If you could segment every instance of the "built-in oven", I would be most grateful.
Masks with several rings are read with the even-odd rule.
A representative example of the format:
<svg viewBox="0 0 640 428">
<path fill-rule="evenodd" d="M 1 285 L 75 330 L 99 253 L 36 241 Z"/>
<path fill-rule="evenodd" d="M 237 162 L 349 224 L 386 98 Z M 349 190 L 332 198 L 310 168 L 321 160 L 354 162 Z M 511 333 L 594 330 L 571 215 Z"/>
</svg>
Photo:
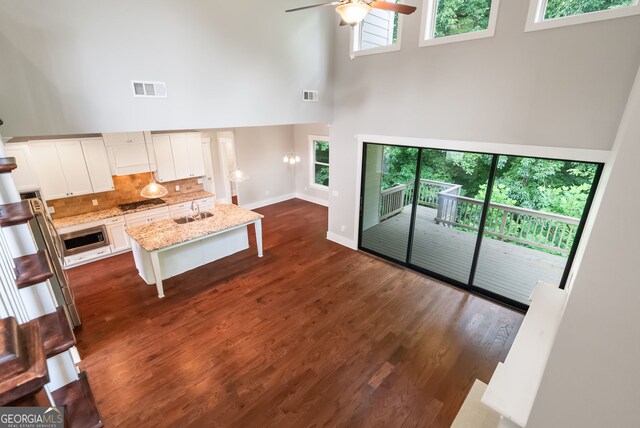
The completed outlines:
<svg viewBox="0 0 640 428">
<path fill-rule="evenodd" d="M 89 228 L 63 234 L 60 235 L 64 248 L 64 255 L 67 256 L 110 245 L 105 225 L 98 226 Z"/>
</svg>

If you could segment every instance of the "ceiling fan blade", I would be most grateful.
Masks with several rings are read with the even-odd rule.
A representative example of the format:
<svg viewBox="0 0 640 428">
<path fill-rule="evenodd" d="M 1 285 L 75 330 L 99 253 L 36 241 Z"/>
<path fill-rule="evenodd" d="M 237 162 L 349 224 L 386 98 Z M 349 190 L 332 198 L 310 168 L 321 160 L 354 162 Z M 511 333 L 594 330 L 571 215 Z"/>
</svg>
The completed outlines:
<svg viewBox="0 0 640 428">
<path fill-rule="evenodd" d="M 373 1 L 368 4 L 374 8 L 390 11 L 408 15 L 416 11 L 417 8 L 414 6 L 412 6 L 401 4 L 392 3 L 384 1 Z"/>
<path fill-rule="evenodd" d="M 303 10 L 317 7 L 326 6 L 330 6 L 339 4 L 339 2 L 330 2 L 317 4 L 306 6 L 285 10 L 285 12 L 291 12 Z"/>
</svg>

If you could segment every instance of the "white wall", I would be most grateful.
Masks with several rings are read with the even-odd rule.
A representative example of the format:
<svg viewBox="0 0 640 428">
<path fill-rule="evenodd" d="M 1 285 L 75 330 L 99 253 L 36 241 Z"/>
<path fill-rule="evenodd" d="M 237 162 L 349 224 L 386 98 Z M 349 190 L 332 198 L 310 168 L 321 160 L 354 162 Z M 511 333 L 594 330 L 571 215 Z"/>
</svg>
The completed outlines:
<svg viewBox="0 0 640 428">
<path fill-rule="evenodd" d="M 267 127 L 237 128 L 234 131 L 235 135 L 236 157 L 237 166 L 249 176 L 249 180 L 238 184 L 239 194 L 239 204 L 244 207 L 257 207 L 275 201 L 293 197 L 295 192 L 294 167 L 283 163 L 282 159 L 285 153 L 293 151 L 293 126 L 271 126 Z"/>
<path fill-rule="evenodd" d="M 492 142 L 497 143 L 596 149 L 611 149 L 624 105 L 640 62 L 640 16 L 631 17 L 549 30 L 524 33 L 524 26 L 529 1 L 501 1 L 495 38 L 418 48 L 420 12 L 405 18 L 403 22 L 402 49 L 396 52 L 358 57 L 349 60 L 349 29 L 338 28 L 335 38 L 334 115 L 330 134 L 332 145 L 333 163 L 331 171 L 331 186 L 340 196 L 330 196 L 329 231 L 350 240 L 355 240 L 356 180 L 360 172 L 353 168 L 357 161 L 355 134 L 370 134 Z M 406 2 L 422 7 L 422 2 L 414 0 Z"/>
<path fill-rule="evenodd" d="M 287 15 L 283 10 L 297 4 L 297 0 L 256 1 L 252 0 L 138 0 L 87 1 L 58 0 L 54 2 L 0 0 L 0 111 L 5 123 L 3 130 L 4 136 L 53 135 L 93 132 L 210 128 L 319 122 L 330 121 L 332 104 L 330 85 L 332 35 L 336 17 L 329 8 Z M 131 79 L 166 81 L 168 99 L 133 98 L 130 84 Z M 320 103 L 302 102 L 302 89 L 320 90 Z"/>
<path fill-rule="evenodd" d="M 607 168 L 603 177 L 605 188 L 594 223 L 588 232 L 589 237 L 547 365 L 527 427 L 576 427 L 587 428 L 640 426 L 640 410 L 637 393 L 640 382 L 640 283 L 638 279 L 637 264 L 640 259 L 640 232 L 636 226 L 640 203 L 635 186 L 640 180 L 637 162 L 640 156 L 640 69 L 612 152 L 612 162 Z"/>
<path fill-rule="evenodd" d="M 297 195 L 301 198 L 324 205 L 328 205 L 328 190 L 321 189 L 310 186 L 312 174 L 311 173 L 311 152 L 309 140 L 310 135 L 329 137 L 329 126 L 326 124 L 319 123 L 317 124 L 309 124 L 297 125 L 293 126 L 294 132 L 295 151 L 301 156 L 301 162 L 295 166 L 295 190 Z M 330 147 L 330 163 L 331 161 L 331 145 Z"/>
</svg>

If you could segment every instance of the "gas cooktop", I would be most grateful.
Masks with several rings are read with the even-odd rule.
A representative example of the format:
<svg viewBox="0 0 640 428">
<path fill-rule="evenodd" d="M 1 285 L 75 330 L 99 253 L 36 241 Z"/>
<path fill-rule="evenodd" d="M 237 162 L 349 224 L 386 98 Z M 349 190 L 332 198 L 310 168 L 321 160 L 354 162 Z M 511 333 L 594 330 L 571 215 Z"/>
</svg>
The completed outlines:
<svg viewBox="0 0 640 428">
<path fill-rule="evenodd" d="M 117 207 L 123 211 L 131 211 L 136 210 L 142 208 L 150 208 L 158 205 L 162 205 L 166 203 L 163 199 L 159 198 L 154 199 L 150 199 L 133 202 L 132 203 L 122 204 Z"/>
</svg>

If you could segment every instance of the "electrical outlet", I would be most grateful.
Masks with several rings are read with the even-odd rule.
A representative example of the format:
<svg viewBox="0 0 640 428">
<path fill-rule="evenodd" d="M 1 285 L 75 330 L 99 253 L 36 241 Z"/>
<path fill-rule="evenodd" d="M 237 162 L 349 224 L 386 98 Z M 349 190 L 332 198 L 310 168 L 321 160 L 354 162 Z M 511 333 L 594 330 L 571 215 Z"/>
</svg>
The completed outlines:
<svg viewBox="0 0 640 428">
<path fill-rule="evenodd" d="M 202 178 L 198 178 L 197 180 L 197 184 L 203 184 L 203 180 Z"/>
<path fill-rule="evenodd" d="M 305 185 L 304 190 L 307 191 L 308 189 L 307 185 L 306 187 Z"/>
<path fill-rule="evenodd" d="M 97 199 L 93 199 L 92 201 L 92 205 L 95 206 L 99 205 L 98 204 L 98 200 Z"/>
<path fill-rule="evenodd" d="M 180 191 L 180 186 L 178 185 L 175 186 L 175 191 Z"/>
<path fill-rule="evenodd" d="M 341 227 L 341 232 L 345 232 L 346 231 L 346 227 L 347 226 L 343 225 Z"/>
<path fill-rule="evenodd" d="M 333 190 L 332 193 L 333 197 L 339 197 L 339 192 L 337 190 Z"/>
<path fill-rule="evenodd" d="M 47 211 L 51 214 L 55 213 L 55 208 L 51 206 L 47 206 Z"/>
<path fill-rule="evenodd" d="M 266 196 L 269 196 L 270 195 L 270 191 L 268 190 L 266 190 L 265 193 Z"/>
</svg>

